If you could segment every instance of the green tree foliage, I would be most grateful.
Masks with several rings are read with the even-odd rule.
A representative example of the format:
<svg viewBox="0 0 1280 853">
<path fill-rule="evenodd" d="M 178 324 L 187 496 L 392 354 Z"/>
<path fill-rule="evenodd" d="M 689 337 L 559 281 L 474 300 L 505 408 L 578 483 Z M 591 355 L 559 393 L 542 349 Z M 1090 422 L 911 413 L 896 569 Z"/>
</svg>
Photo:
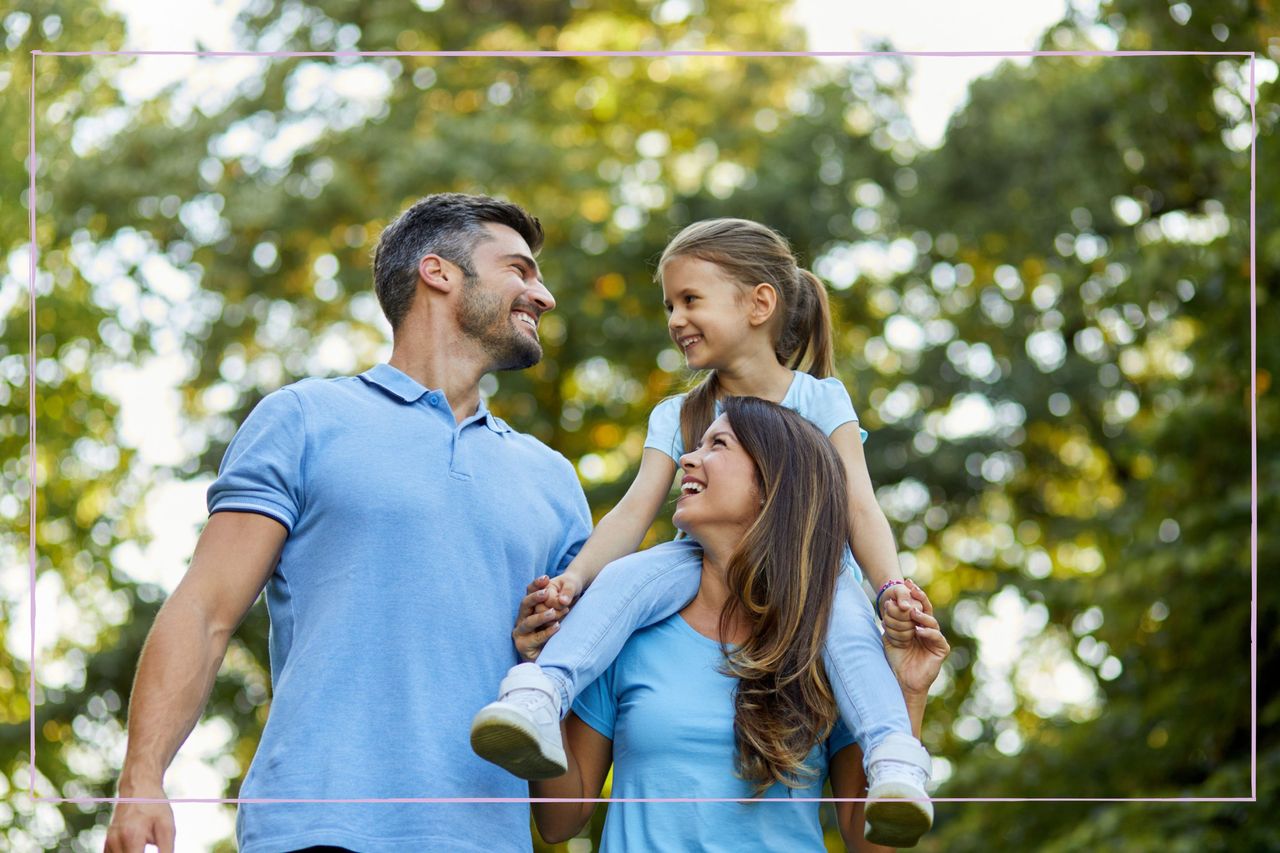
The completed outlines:
<svg viewBox="0 0 1280 853">
<path fill-rule="evenodd" d="M 638 463 L 648 409 L 684 381 L 652 279 L 654 259 L 675 229 L 703 216 L 744 215 L 778 227 L 833 288 L 840 370 L 869 429 L 868 464 L 912 572 L 927 585 L 955 647 L 926 722 L 925 740 L 949 771 L 942 795 L 1070 797 L 1247 796 L 1250 792 L 1248 202 L 1247 64 L 1228 58 L 1035 59 L 978 80 L 938 150 L 919 147 L 902 112 L 909 67 L 889 57 L 837 69 L 801 59 L 666 58 L 401 58 L 201 59 L 205 72 L 239 82 L 207 91 L 185 80 L 135 104 L 112 87 L 122 66 L 103 59 L 44 58 L 39 67 L 40 138 L 37 542 L 41 582 L 74 606 L 39 662 L 38 793 L 110 796 L 133 666 L 162 592 L 120 570 L 118 545 L 146 535 L 137 517 L 147 488 L 164 477 L 208 476 L 244 414 L 266 393 L 301 376 L 354 372 L 387 355 L 387 332 L 369 288 L 368 253 L 386 221 L 418 196 L 438 190 L 489 191 L 528 205 L 548 228 L 542 266 L 560 306 L 541 325 L 548 356 L 538 368 L 485 381 L 496 411 L 575 460 L 597 515 L 617 501 Z M 804 42 L 776 5 L 720 0 L 694 18 L 667 4 L 448 1 L 434 11 L 392 2 L 258 0 L 239 21 L 244 47 L 259 50 L 506 50 L 801 49 Z M 943 806 L 927 849 L 1019 848 L 1154 847 L 1266 848 L 1276 842 L 1243 805 L 1027 804 Z M 1228 2 L 1197 4 L 1191 19 L 1119 0 L 1089 19 L 1075 13 L 1045 36 L 1046 48 L 1086 48 L 1109 32 L 1122 48 L 1249 49 L 1277 36 L 1264 7 Z M 10 269 L 0 293 L 0 353 L 6 571 L 25 559 L 25 209 L 0 208 Z M 95 376 L 156 354 L 183 364 L 186 462 L 157 472 L 122 442 L 115 399 Z M 235 795 L 267 714 L 266 611 L 257 607 L 237 634 L 205 715 L 230 727 L 225 795 Z M 5 585 L 6 666 L 0 669 L 0 756 L 11 792 L 28 787 L 25 630 L 17 630 L 22 577 Z M 119 46 L 120 24 L 90 7 L 45 5 L 4 18 L 12 50 Z M 10 846 L 93 847 L 108 812 L 70 805 L 8 830 Z M 1259 153 L 1259 305 L 1265 318 L 1279 254 L 1265 145 Z M 1264 437 L 1277 426 L 1273 376 L 1280 342 L 1259 335 L 1258 420 Z M 1261 566 L 1274 564 L 1275 461 L 1260 457 Z M 1276 596 L 1260 587 L 1259 673 L 1276 669 Z M 1259 796 L 1275 801 L 1276 742 L 1261 729 Z M 26 183 L 18 139 L 0 179 L 16 198 Z M 1276 118 L 1271 82 L 1261 89 L 1259 125 L 1268 134 Z M 1265 726 L 1280 707 L 1261 676 L 1259 718 Z M 25 102 L 5 99 L 7 126 L 24 126 Z M 24 91 L 27 69 L 12 65 L 6 92 Z M 672 534 L 663 517 L 647 541 Z"/>
<path fill-rule="evenodd" d="M 96 790 L 82 782 L 102 760 L 81 745 L 114 730 L 132 665 L 126 648 L 137 646 L 145 629 L 129 619 L 147 619 L 148 606 L 134 586 L 112 572 L 112 551 L 121 541 L 141 536 L 132 510 L 144 487 L 143 473 L 133 466 L 133 452 L 118 441 L 116 402 L 99 385 L 99 371 L 115 360 L 146 349 L 146 339 L 123 329 L 108 347 L 99 329 L 113 322 L 112 312 L 97 300 L 98 290 L 81 272 L 89 234 L 62 232 L 52 213 L 72 203 L 58 185 L 72 165 L 71 142 L 81 122 L 120 108 L 120 98 L 109 82 L 121 62 L 69 57 L 58 73 L 41 63 L 35 79 L 40 270 L 36 285 L 40 308 L 36 317 L 37 435 L 35 469 L 39 586 L 43 603 L 65 602 L 41 612 L 38 740 L 43 746 L 36 795 L 83 796 Z M 0 789 L 6 796 L 0 807 L 0 846 L 20 848 L 35 840 L 47 844 L 64 836 L 52 806 L 33 812 L 29 794 L 29 660 L 28 553 L 30 484 L 27 384 L 30 353 L 28 342 L 28 175 L 26 169 L 32 49 L 116 49 L 124 39 L 122 23 L 94 6 L 54 1 L 10 4 L 3 17 L 3 39 L 13 61 L 0 68 L 0 111 L 9 134 L 0 168 L 0 229 L 6 261 L 0 284 L 0 563 L 4 576 L 0 615 L 6 642 L 0 648 Z M 92 807 L 77 816 L 80 827 L 92 821 Z"/>
</svg>

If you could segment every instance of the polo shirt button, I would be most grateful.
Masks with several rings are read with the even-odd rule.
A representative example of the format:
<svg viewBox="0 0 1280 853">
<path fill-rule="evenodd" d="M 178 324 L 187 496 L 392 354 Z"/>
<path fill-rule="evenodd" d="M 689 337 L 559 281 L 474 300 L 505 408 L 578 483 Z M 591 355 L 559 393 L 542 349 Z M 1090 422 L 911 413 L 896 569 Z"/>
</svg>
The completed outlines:
<svg viewBox="0 0 1280 853">
<path fill-rule="evenodd" d="M 439 396 L 436 394 L 431 394 L 428 398 L 429 404 L 432 406 L 437 406 L 439 403 Z"/>
</svg>

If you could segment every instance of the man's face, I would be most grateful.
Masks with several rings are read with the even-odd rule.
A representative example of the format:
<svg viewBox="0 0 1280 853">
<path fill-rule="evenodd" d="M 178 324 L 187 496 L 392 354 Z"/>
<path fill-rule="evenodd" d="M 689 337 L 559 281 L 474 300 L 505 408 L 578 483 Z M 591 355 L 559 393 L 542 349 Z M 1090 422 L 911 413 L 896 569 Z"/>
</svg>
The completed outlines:
<svg viewBox="0 0 1280 853">
<path fill-rule="evenodd" d="M 465 280 L 458 308 L 457 318 L 461 331 L 480 344 L 490 360 L 490 370 L 517 370 L 532 366 L 542 358 L 542 350 L 537 331 L 537 324 L 541 315 L 555 307 L 555 300 L 543 284 L 533 254 L 525 240 L 510 227 L 490 223 L 484 226 L 490 236 L 475 245 L 470 263 L 476 275 Z"/>
</svg>

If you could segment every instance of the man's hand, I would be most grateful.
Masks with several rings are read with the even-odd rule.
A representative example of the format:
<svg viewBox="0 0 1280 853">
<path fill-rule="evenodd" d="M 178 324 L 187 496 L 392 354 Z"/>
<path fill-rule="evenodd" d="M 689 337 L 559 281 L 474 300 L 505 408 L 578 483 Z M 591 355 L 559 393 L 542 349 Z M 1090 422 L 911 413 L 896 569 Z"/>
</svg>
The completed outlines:
<svg viewBox="0 0 1280 853">
<path fill-rule="evenodd" d="M 939 673 L 942 662 L 950 652 L 949 644 L 941 632 L 930 601 L 922 589 L 908 579 L 909 593 L 917 607 L 908 612 L 913 624 L 913 642 L 905 647 L 893 644 L 885 636 L 885 650 L 889 663 L 905 694 L 925 695 Z"/>
<path fill-rule="evenodd" d="M 116 805 L 106 837 L 105 853 L 143 853 L 147 844 L 154 844 L 161 853 L 172 853 L 175 849 L 175 824 L 172 808 L 167 802 L 153 803 L 122 803 Z M 126 796 L 151 799 L 165 799 L 165 792 L 157 786 L 153 789 L 130 791 Z"/>
<path fill-rule="evenodd" d="M 915 629 L 916 625 L 911 616 L 912 610 L 919 610 L 921 605 L 913 598 L 911 590 L 915 583 L 908 580 L 903 584 L 897 584 L 885 590 L 881 597 L 880 606 L 882 621 L 885 631 L 886 640 L 890 645 L 905 648 L 911 646 L 915 641 L 916 634 Z"/>
<path fill-rule="evenodd" d="M 515 627 L 512 632 L 513 642 L 522 661 L 535 661 L 541 649 L 559 626 L 559 621 L 567 612 L 578 591 L 577 583 L 573 578 L 562 575 L 553 580 L 543 575 L 530 583 L 521 602 Z"/>
</svg>

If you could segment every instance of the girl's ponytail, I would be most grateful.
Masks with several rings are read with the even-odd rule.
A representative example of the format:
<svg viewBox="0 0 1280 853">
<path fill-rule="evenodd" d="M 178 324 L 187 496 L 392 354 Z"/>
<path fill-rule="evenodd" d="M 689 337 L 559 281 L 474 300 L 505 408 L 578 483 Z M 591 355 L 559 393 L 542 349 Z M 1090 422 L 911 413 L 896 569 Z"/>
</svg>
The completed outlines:
<svg viewBox="0 0 1280 853">
<path fill-rule="evenodd" d="M 799 370 L 807 356 L 808 360 L 807 372 L 818 378 L 833 376 L 833 338 L 830 307 L 825 287 L 820 279 L 808 269 L 798 268 L 795 292 L 796 298 L 788 311 L 787 324 L 779 340 L 778 354 L 780 362 L 794 370 Z"/>
</svg>

